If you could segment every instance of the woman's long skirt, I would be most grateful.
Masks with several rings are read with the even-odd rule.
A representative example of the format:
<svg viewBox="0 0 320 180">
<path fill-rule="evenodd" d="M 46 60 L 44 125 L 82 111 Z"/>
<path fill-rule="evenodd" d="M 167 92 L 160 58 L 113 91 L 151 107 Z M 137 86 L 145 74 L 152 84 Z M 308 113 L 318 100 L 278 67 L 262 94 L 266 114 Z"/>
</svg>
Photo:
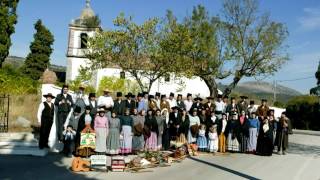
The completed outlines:
<svg viewBox="0 0 320 180">
<path fill-rule="evenodd" d="M 160 150 L 162 149 L 162 138 L 163 134 L 158 133 L 160 134 L 157 136 L 157 149 Z"/>
<path fill-rule="evenodd" d="M 157 141 L 157 134 L 155 132 L 151 132 L 151 133 L 150 137 L 146 140 L 145 146 L 147 150 L 156 151 L 157 149 L 157 144 L 158 146 Z"/>
<path fill-rule="evenodd" d="M 219 143 L 218 139 L 213 139 L 215 140 L 209 140 L 208 143 L 208 151 L 211 152 L 217 152 L 218 151 L 218 147 Z"/>
<path fill-rule="evenodd" d="M 203 152 L 207 151 L 208 146 L 206 137 L 204 136 L 200 136 L 197 138 L 197 142 L 198 150 Z"/>
<path fill-rule="evenodd" d="M 118 128 L 111 128 L 109 131 L 109 133 L 107 139 L 107 152 L 106 150 L 107 154 L 115 155 L 113 154 L 119 154 L 120 150 L 120 133 Z"/>
<path fill-rule="evenodd" d="M 192 136 L 191 130 L 189 128 L 188 137 L 188 142 L 189 144 L 194 143 L 197 141 L 197 138 Z"/>
<path fill-rule="evenodd" d="M 122 126 L 123 139 L 124 140 L 120 141 L 120 146 L 121 146 L 120 150 L 121 154 L 128 154 L 132 152 L 132 130 L 131 126 L 127 126 L 126 125 Z"/>
<path fill-rule="evenodd" d="M 239 151 L 243 153 L 244 153 L 248 151 L 247 149 L 248 145 L 248 136 L 247 138 L 244 134 L 240 134 L 239 150 Z"/>
<path fill-rule="evenodd" d="M 95 151 L 99 153 L 106 153 L 107 148 L 106 145 L 107 133 L 107 129 L 105 128 L 95 128 L 96 134 L 96 146 Z"/>
<path fill-rule="evenodd" d="M 132 149 L 135 151 L 142 151 L 144 148 L 145 143 L 144 138 L 144 136 L 142 135 L 140 136 L 133 136 L 132 145 Z"/>
<path fill-rule="evenodd" d="M 227 149 L 228 151 L 237 152 L 239 151 L 239 143 L 237 139 L 237 138 L 232 139 L 232 133 L 230 133 L 228 134 L 227 143 Z"/>
<path fill-rule="evenodd" d="M 257 139 L 258 135 L 257 128 L 249 128 L 249 136 L 248 147 L 248 151 L 250 152 L 254 152 L 256 151 L 257 143 Z"/>
<path fill-rule="evenodd" d="M 259 135 L 257 142 L 257 147 L 256 154 L 263 156 L 271 156 L 273 152 L 273 141 L 272 137 L 265 136 L 263 135 Z"/>
<path fill-rule="evenodd" d="M 167 128 L 165 128 L 162 136 L 162 146 L 163 150 L 169 150 L 170 148 L 170 138 L 169 129 Z"/>
</svg>

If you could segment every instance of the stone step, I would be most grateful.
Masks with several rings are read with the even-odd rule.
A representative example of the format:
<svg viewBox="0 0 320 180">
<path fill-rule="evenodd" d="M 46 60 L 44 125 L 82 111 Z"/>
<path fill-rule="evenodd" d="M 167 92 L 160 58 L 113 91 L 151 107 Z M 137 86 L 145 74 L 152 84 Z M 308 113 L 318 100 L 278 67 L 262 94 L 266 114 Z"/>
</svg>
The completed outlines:
<svg viewBox="0 0 320 180">
<path fill-rule="evenodd" d="M 16 140 L 20 140 L 29 141 L 34 139 L 34 134 L 27 132 L 23 132 L 25 133 L 0 133 L 0 142 L 7 141 Z"/>
<path fill-rule="evenodd" d="M 33 147 L 20 147 L 16 148 L 0 148 L 0 154 L 5 155 L 25 155 L 38 156 L 42 156 L 42 157 L 47 155 L 48 154 L 48 150 L 47 149 L 43 149 L 41 150 L 37 148 Z"/>
<path fill-rule="evenodd" d="M 0 148 L 18 147 L 38 147 L 38 141 L 36 140 L 32 140 L 34 141 L 1 141 L 0 144 Z"/>
</svg>

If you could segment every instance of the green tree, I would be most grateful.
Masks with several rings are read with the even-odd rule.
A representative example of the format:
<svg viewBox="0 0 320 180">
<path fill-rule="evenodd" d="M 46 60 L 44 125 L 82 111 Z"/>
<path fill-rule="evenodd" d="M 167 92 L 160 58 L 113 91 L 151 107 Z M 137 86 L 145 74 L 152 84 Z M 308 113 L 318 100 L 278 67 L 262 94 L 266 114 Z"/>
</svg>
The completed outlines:
<svg viewBox="0 0 320 180">
<path fill-rule="evenodd" d="M 124 71 L 127 72 L 136 80 L 140 87 L 141 91 L 150 91 L 152 85 L 155 81 L 169 73 L 171 65 L 175 62 L 163 57 L 159 44 L 164 35 L 160 33 L 159 25 L 160 25 L 158 18 L 153 18 L 146 21 L 143 24 L 139 25 L 133 22 L 131 17 L 126 18 L 122 12 L 114 21 L 115 29 L 113 30 L 107 30 L 102 33 L 98 33 L 94 38 L 89 39 L 89 47 L 92 51 L 88 51 L 87 56 L 91 61 L 91 69 L 110 67 L 115 66 L 120 68 Z"/>
<path fill-rule="evenodd" d="M 2 64 L 5 60 L 6 58 L 9 54 L 9 49 L 11 45 L 11 41 L 10 37 L 15 31 L 14 25 L 17 23 L 17 12 L 16 14 L 17 7 L 19 0 L 1 0 L 0 3 L 0 52 L 0 68 L 2 68 Z"/>
<path fill-rule="evenodd" d="M 38 20 L 35 24 L 36 33 L 34 35 L 34 40 L 31 44 L 30 47 L 30 51 L 31 51 L 28 55 L 26 59 L 23 67 L 23 71 L 30 77 L 35 80 L 38 80 L 41 76 L 45 69 L 49 67 L 50 63 L 50 56 L 53 50 L 52 45 L 54 41 L 54 38 L 50 31 L 43 25 L 41 20 Z"/>
</svg>

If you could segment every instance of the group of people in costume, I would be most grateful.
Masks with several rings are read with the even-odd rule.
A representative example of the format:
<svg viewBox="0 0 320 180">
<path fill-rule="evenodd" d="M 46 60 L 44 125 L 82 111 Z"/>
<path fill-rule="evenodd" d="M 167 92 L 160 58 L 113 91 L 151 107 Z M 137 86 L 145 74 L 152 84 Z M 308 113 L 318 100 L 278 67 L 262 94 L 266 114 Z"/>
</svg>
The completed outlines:
<svg viewBox="0 0 320 180">
<path fill-rule="evenodd" d="M 75 153 L 80 141 L 80 132 L 95 132 L 96 138 L 96 145 L 95 150 L 96 154 L 124 155 L 136 153 L 142 151 L 150 151 L 169 150 L 174 147 L 172 142 L 183 144 L 196 144 L 199 151 L 215 153 L 219 151 L 220 153 L 230 152 L 253 153 L 265 156 L 271 156 L 276 146 L 279 154 L 285 154 L 288 147 L 288 136 L 291 132 L 291 125 L 284 111 L 278 120 L 274 115 L 274 111 L 268 107 L 267 100 L 263 99 L 261 105 L 256 108 L 254 101 L 247 102 L 248 97 L 242 96 L 238 102 L 235 98 L 222 97 L 220 94 L 216 97 L 208 97 L 204 100 L 198 96 L 194 98 L 188 93 L 185 99 L 180 93 L 176 97 L 173 92 L 168 96 L 158 93 L 151 95 L 146 92 L 140 93 L 136 96 L 130 93 L 124 96 L 121 92 L 116 92 L 116 98 L 113 99 L 109 90 L 105 89 L 102 96 L 96 98 L 96 93 L 84 94 L 85 87 L 81 86 L 78 91 L 72 97 L 68 92 L 68 86 L 64 85 L 61 93 L 55 97 L 49 93 L 45 95 L 46 101 L 40 104 L 38 112 L 38 118 L 40 125 L 40 132 L 39 149 L 48 148 L 48 139 L 51 127 L 56 116 L 57 134 L 58 140 L 64 143 L 64 153 L 68 155 Z"/>
</svg>

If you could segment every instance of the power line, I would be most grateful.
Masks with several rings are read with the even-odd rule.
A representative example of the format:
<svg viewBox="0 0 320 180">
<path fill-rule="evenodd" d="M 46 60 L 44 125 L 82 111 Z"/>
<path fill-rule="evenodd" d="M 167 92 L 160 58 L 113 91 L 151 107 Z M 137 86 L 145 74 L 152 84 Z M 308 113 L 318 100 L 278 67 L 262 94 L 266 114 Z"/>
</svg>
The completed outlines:
<svg viewBox="0 0 320 180">
<path fill-rule="evenodd" d="M 275 80 L 278 82 L 283 82 L 296 81 L 308 79 L 314 78 L 314 76 L 311 76 L 307 77 L 294 79 L 280 80 Z"/>
</svg>

